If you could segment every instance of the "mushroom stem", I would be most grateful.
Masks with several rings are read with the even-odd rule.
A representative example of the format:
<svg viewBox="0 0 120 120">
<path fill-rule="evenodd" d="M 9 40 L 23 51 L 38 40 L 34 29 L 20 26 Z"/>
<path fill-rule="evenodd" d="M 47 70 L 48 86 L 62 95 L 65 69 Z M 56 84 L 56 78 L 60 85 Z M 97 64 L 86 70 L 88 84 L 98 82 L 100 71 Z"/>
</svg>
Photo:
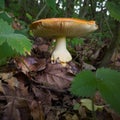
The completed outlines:
<svg viewBox="0 0 120 120">
<path fill-rule="evenodd" d="M 51 59 L 52 63 L 53 62 L 65 63 L 68 62 L 72 60 L 71 54 L 69 52 L 66 47 L 66 37 L 58 37 L 56 40 L 56 45 L 55 49 L 52 54 Z"/>
<path fill-rule="evenodd" d="M 55 50 L 59 50 L 66 49 L 66 38 L 64 37 L 60 37 L 56 39 L 56 45 Z"/>
</svg>

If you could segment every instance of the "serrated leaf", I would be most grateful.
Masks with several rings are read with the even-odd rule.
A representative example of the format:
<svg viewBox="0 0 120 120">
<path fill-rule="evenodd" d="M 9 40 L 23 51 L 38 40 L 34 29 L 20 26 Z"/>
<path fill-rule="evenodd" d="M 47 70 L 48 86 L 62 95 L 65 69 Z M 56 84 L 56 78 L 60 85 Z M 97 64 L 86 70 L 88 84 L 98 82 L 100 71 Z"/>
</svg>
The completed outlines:
<svg viewBox="0 0 120 120">
<path fill-rule="evenodd" d="M 9 24 L 12 23 L 12 18 L 8 13 L 4 11 L 0 11 L 0 19 L 4 19 L 3 20 L 8 22 Z"/>
<path fill-rule="evenodd" d="M 113 2 L 108 1 L 107 2 L 106 6 L 110 13 L 110 16 L 114 18 L 116 20 L 120 21 L 120 4 L 116 4 L 112 1 Z"/>
<path fill-rule="evenodd" d="M 15 51 L 21 55 L 25 55 L 30 52 L 30 50 L 32 46 L 32 45 L 29 40 L 28 38 L 23 35 L 19 34 L 14 34 L 16 33 L 12 34 L 9 34 L 7 37 L 7 42 L 10 47 L 14 50 L 17 50 Z"/>
<path fill-rule="evenodd" d="M 8 23 L 1 19 L 0 20 L 0 60 L 4 60 L 8 58 L 9 57 L 13 57 L 15 55 L 23 55 L 30 54 L 30 51 L 32 47 L 32 44 L 29 39 L 25 36 L 21 34 L 18 34 L 14 33 L 14 32 L 13 28 L 9 25 L 8 24 Z"/>
<path fill-rule="evenodd" d="M 77 75 L 76 76 L 73 81 L 71 87 L 71 93 L 75 94 L 73 95 L 82 96 L 89 96 L 89 97 L 94 95 L 95 91 L 98 90 L 99 90 L 102 96 L 110 106 L 112 108 L 118 112 L 120 113 L 120 93 L 119 95 L 120 87 L 120 72 L 118 72 L 114 70 L 102 68 L 96 71 L 96 76 L 90 71 L 84 71 Z"/>
<path fill-rule="evenodd" d="M 98 69 L 96 73 L 96 77 L 98 78 L 98 89 L 100 92 L 102 96 L 110 106 L 110 107 L 114 109 L 118 112 L 120 113 L 120 92 L 119 94 L 120 90 L 120 72 L 118 72 L 114 70 L 102 68 L 100 69 Z"/>
<path fill-rule="evenodd" d="M 7 21 L 6 23 L 3 19 L 0 19 L 0 35 L 5 34 L 14 33 L 14 29 L 9 25 L 8 25 Z"/>
<path fill-rule="evenodd" d="M 7 43 L 3 43 L 5 44 L 0 45 L 0 58 L 8 57 L 12 55 L 13 52 L 10 51 L 12 51 L 11 47 L 9 47 Z M 9 53 L 6 51 L 9 50 Z"/>
<path fill-rule="evenodd" d="M 96 89 L 97 85 L 95 75 L 94 73 L 88 70 L 84 71 L 83 71 L 76 75 L 76 76 L 73 81 L 70 89 L 71 93 L 77 96 L 81 96 L 85 97 L 86 95 L 86 97 L 91 96 L 91 97 L 95 94 L 97 87 Z"/>
<path fill-rule="evenodd" d="M 1 45 L 0 46 L 0 61 L 6 60 L 7 58 L 15 55 L 17 53 L 13 52 L 13 51 L 11 47 L 6 43 L 5 42 Z M 9 51 L 9 52 L 8 53 L 8 51 Z"/>
</svg>

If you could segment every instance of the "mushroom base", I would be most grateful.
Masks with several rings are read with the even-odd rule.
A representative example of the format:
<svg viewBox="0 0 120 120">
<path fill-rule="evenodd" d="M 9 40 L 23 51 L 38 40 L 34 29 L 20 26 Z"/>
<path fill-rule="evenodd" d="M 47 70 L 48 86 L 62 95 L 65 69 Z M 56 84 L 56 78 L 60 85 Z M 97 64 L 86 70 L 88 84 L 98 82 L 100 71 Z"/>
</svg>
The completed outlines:
<svg viewBox="0 0 120 120">
<path fill-rule="evenodd" d="M 57 63 L 55 62 L 60 63 L 64 63 L 68 62 L 72 60 L 72 57 L 68 50 L 67 51 L 66 44 L 66 38 L 64 37 L 60 37 L 56 39 L 56 45 L 55 49 L 52 54 L 51 59 L 52 63 Z"/>
</svg>

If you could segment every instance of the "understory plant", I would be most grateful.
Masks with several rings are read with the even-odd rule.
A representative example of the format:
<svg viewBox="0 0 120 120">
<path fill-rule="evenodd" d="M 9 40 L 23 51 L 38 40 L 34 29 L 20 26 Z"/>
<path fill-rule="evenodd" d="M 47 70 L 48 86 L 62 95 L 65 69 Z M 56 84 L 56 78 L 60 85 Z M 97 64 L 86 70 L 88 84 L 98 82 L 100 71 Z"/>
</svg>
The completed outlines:
<svg viewBox="0 0 120 120">
<path fill-rule="evenodd" d="M 107 2 L 106 6 L 110 13 L 110 16 L 114 18 L 115 20 L 120 21 L 120 2 L 111 1 L 107 1 Z"/>
<path fill-rule="evenodd" d="M 89 70 L 85 70 L 77 74 L 74 79 L 71 86 L 70 90 L 72 94 L 77 96 L 80 97 L 90 97 L 92 101 L 95 95 L 96 91 L 99 91 L 101 95 L 104 99 L 108 105 L 110 107 L 116 111 L 118 113 L 120 113 L 120 92 L 119 94 L 120 88 L 120 72 L 107 68 L 100 68 L 95 72 L 93 72 Z M 92 107 L 92 104 L 91 105 Z"/>
<path fill-rule="evenodd" d="M 30 40 L 25 36 L 21 34 L 15 33 L 14 29 L 5 21 L 2 19 L 0 19 L 0 65 L 2 65 L 6 63 L 9 58 L 17 56 L 30 54 L 30 51 L 32 47 L 32 44 Z"/>
</svg>

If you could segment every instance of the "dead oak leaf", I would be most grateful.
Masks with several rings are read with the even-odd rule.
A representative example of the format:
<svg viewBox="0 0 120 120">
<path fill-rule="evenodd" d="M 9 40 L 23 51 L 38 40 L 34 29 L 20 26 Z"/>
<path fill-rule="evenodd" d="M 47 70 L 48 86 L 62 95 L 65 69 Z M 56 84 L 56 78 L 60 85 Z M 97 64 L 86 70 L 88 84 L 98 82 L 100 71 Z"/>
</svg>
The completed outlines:
<svg viewBox="0 0 120 120">
<path fill-rule="evenodd" d="M 60 64 L 54 64 L 48 63 L 46 69 L 42 72 L 39 73 L 35 78 L 36 81 L 40 83 L 42 83 L 47 86 L 52 86 L 53 88 L 60 89 L 68 88 L 73 78 L 73 74 L 72 76 L 68 71 L 66 67 L 64 67 Z"/>
<path fill-rule="evenodd" d="M 21 68 L 21 71 L 25 74 L 29 72 L 35 71 L 33 72 L 38 71 L 40 71 L 44 69 L 45 69 L 46 65 L 46 59 L 38 59 L 34 57 L 21 57 L 20 59 L 16 59 L 17 64 L 19 68 L 20 70 Z"/>
</svg>

